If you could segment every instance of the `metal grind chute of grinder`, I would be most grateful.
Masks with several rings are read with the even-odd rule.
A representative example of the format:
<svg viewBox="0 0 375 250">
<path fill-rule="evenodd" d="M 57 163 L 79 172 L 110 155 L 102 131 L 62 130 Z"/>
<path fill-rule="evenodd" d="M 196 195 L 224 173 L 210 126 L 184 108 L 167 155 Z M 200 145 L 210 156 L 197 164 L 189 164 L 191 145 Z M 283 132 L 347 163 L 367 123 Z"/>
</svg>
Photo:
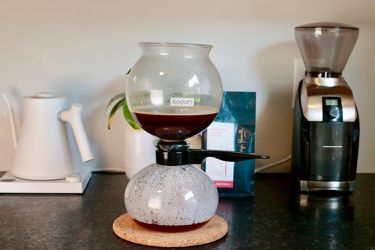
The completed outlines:
<svg viewBox="0 0 375 250">
<path fill-rule="evenodd" d="M 259 155 L 220 151 L 190 149 L 188 144 L 184 140 L 197 134 L 208 127 L 219 111 L 221 104 L 223 92 L 220 76 L 216 68 L 209 58 L 210 45 L 169 43 L 141 43 L 142 55 L 130 72 L 126 86 L 126 94 L 128 106 L 144 130 L 160 138 L 156 145 L 156 163 L 145 168 L 130 179 L 125 191 L 125 204 L 128 214 L 137 221 L 151 225 L 162 226 L 190 226 L 206 222 L 212 218 L 216 211 L 218 203 L 218 192 L 214 182 L 200 169 L 191 164 L 200 164 L 205 157 L 216 157 L 223 160 L 234 161 L 269 157 Z"/>
</svg>

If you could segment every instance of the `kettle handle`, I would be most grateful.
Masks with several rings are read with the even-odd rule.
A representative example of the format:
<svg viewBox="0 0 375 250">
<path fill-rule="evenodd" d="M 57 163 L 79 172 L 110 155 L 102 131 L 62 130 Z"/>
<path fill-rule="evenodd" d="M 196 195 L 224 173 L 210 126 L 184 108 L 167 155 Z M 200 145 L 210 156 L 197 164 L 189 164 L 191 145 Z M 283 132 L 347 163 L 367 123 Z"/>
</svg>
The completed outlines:
<svg viewBox="0 0 375 250">
<path fill-rule="evenodd" d="M 71 125 L 73 132 L 75 138 L 82 158 L 83 162 L 87 162 L 88 161 L 93 160 L 92 152 L 88 140 L 83 124 L 81 117 L 82 104 L 74 103 L 69 110 L 61 111 L 58 115 L 58 116 L 62 121 L 67 122 Z"/>
</svg>

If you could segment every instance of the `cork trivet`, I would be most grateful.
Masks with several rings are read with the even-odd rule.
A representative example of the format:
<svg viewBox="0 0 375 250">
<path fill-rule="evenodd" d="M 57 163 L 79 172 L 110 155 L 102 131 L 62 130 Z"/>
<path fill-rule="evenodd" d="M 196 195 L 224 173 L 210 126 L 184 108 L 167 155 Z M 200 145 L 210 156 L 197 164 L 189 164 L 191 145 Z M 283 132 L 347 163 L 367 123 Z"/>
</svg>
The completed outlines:
<svg viewBox="0 0 375 250">
<path fill-rule="evenodd" d="M 225 236 L 228 230 L 228 225 L 226 221 L 218 215 L 214 215 L 207 223 L 197 228 L 188 231 L 174 232 L 169 232 L 157 231 L 146 228 L 132 219 L 127 213 L 117 217 L 113 223 L 113 230 L 117 236 L 128 241 L 139 244 L 144 245 L 158 247 L 187 247 L 205 244 L 213 242 Z"/>
</svg>

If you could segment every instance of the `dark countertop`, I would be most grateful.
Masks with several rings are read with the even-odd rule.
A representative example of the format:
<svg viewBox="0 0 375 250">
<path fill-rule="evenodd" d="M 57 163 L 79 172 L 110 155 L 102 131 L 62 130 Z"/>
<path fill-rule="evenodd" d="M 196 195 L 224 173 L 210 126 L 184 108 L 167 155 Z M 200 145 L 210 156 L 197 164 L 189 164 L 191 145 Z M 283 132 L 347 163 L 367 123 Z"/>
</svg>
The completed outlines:
<svg viewBox="0 0 375 250">
<path fill-rule="evenodd" d="M 217 213 L 228 221 L 229 227 L 228 235 L 219 241 L 195 248 L 202 249 L 338 249 L 375 249 L 375 174 L 358 174 L 356 188 L 352 195 L 332 196 L 301 195 L 292 191 L 291 184 L 291 178 L 289 174 L 257 174 L 255 189 L 256 195 L 252 198 L 221 198 Z M 125 186 L 127 180 L 123 174 L 112 174 L 94 173 L 84 195 L 69 195 L 65 194 L 55 195 L 26 195 L 20 194 L 16 195 L 0 194 L 0 249 L 137 249 L 147 249 L 149 248 L 126 242 L 118 237 L 112 232 L 112 223 L 116 217 L 125 212 L 123 198 Z"/>
</svg>

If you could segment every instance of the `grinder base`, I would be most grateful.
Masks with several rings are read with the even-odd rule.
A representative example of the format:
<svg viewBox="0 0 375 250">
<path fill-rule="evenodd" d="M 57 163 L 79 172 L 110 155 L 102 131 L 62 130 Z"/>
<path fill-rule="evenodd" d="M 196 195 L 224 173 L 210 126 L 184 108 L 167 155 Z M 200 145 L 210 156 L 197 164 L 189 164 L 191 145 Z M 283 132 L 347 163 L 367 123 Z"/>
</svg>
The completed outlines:
<svg viewBox="0 0 375 250">
<path fill-rule="evenodd" d="M 299 186 L 300 191 L 304 192 L 325 191 L 336 191 L 347 192 L 351 192 L 355 189 L 354 188 L 355 181 L 313 181 L 301 180 L 297 179 Z"/>
</svg>

